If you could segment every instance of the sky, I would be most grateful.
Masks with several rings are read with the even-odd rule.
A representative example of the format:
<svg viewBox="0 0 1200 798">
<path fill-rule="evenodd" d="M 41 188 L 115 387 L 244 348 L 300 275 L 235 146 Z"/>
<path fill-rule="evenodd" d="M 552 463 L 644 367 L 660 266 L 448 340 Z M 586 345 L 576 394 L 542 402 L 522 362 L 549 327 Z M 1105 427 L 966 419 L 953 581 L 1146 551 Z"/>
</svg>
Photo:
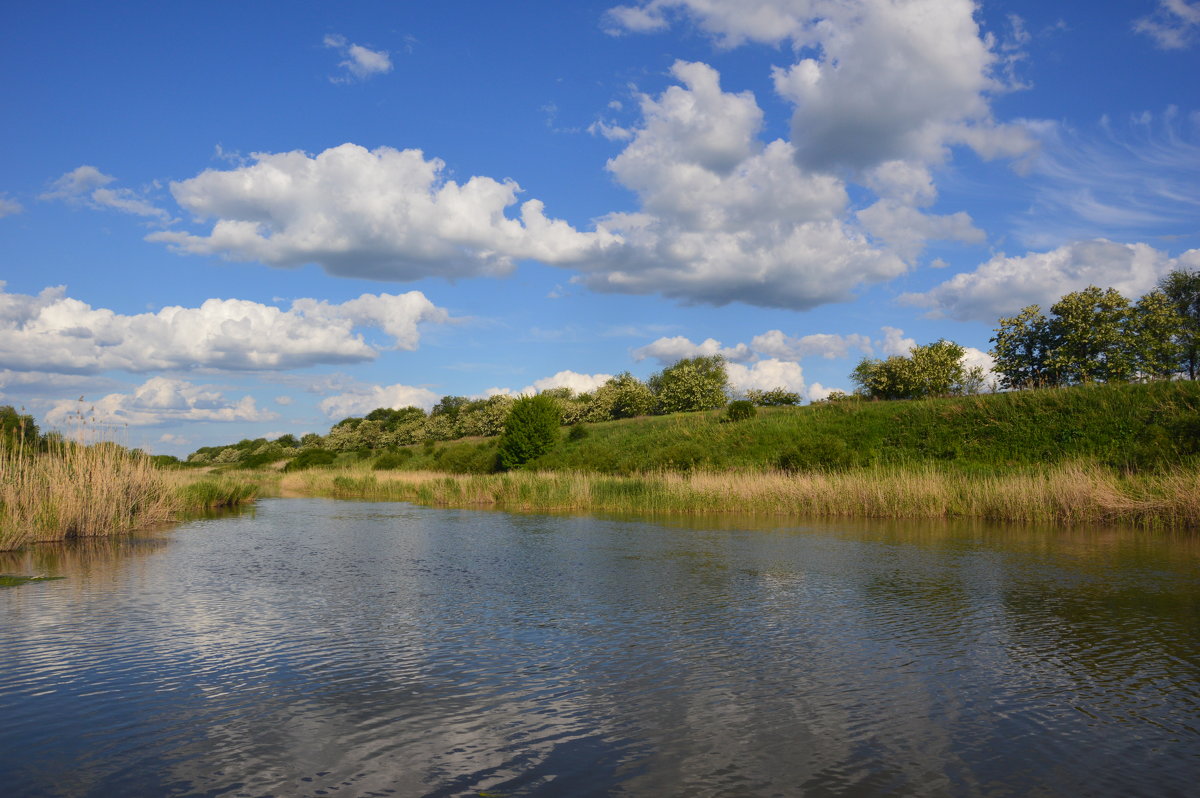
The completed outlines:
<svg viewBox="0 0 1200 798">
<path fill-rule="evenodd" d="M 337 420 L 382 406 L 430 408 L 442 395 L 484 396 L 566 386 L 583 392 L 626 370 L 643 379 L 683 356 L 724 354 L 735 389 L 786 387 L 811 401 L 852 386 L 847 375 L 863 357 L 886 357 L 945 337 L 967 347 L 969 360 L 983 365 L 997 319 L 1095 283 L 1138 297 L 1174 268 L 1200 269 L 1200 0 L 1004 0 L 678 0 L 471 2 L 6 3 L 0 15 L 0 401 L 29 411 L 45 429 L 73 430 L 81 416 L 131 445 L 170 455 L 247 438 L 326 431 Z"/>
</svg>

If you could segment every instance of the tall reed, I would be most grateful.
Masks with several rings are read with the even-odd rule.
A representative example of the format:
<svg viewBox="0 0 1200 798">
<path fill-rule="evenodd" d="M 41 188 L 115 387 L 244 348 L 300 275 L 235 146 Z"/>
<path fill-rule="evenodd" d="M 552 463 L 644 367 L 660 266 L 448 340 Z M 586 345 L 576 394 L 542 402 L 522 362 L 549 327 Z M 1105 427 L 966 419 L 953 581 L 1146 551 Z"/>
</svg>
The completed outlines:
<svg viewBox="0 0 1200 798">
<path fill-rule="evenodd" d="M 662 472 L 624 478 L 575 472 L 515 472 L 498 475 L 449 475 L 431 472 L 369 472 L 358 470 L 307 472 L 285 476 L 282 487 L 286 493 L 381 500 L 398 500 L 438 506 L 475 507 L 523 511 L 570 511 L 773 514 L 778 515 L 881 518 L 976 518 L 1000 521 L 1134 524 L 1147 527 L 1200 528 L 1200 468 L 1187 467 L 1160 474 L 1128 475 L 1094 463 L 1078 462 L 996 475 L 983 475 L 926 465 L 873 467 L 843 471 L 781 472 Z"/>
</svg>

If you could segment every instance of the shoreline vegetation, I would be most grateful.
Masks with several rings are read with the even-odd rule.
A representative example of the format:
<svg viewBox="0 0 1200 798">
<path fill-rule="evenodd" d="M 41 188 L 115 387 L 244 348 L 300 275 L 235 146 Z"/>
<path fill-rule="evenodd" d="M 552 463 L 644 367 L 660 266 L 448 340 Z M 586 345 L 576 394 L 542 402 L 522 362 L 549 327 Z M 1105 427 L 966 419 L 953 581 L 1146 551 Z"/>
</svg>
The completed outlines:
<svg viewBox="0 0 1200 798">
<path fill-rule="evenodd" d="M 205 474 L 160 468 L 147 454 L 104 441 L 87 445 L 58 438 L 40 442 L 17 435 L 0 438 L 0 551 L 16 549 L 31 543 L 121 535 L 182 520 L 191 515 L 252 501 L 259 493 L 258 482 L 242 476 Z"/>
<path fill-rule="evenodd" d="M 504 436 L 476 437 L 395 447 L 334 451 L 312 446 L 275 461 L 186 466 L 107 442 L 86 445 L 57 436 L 7 432 L 0 441 L 0 551 L 36 542 L 124 534 L 269 495 L 405 501 L 436 506 L 532 512 L 731 514 L 834 518 L 963 519 L 1074 524 L 1127 524 L 1154 529 L 1200 529 L 1200 383 L 1188 379 L 1134 384 L 1100 384 L 919 400 L 878 401 L 850 398 L 805 406 L 762 407 L 735 419 L 728 410 L 688 412 L 549 428 L 552 434 L 519 467 L 500 471 Z"/>
<path fill-rule="evenodd" d="M 372 472 L 363 466 L 284 475 L 280 488 L 283 495 L 410 502 L 430 506 L 527 512 L 585 512 L 664 514 L 738 514 L 797 517 L 904 519 L 974 519 L 1023 523 L 1116 524 L 1168 529 L 1200 528 L 1200 469 L 1194 466 L 1157 474 L 1124 474 L 1094 463 L 1074 462 L 1004 474 L 981 475 L 935 465 L 879 466 L 836 472 L 666 472 L 617 477 L 592 473 L 519 471 L 505 474 L 457 475 L 434 472 Z"/>
</svg>

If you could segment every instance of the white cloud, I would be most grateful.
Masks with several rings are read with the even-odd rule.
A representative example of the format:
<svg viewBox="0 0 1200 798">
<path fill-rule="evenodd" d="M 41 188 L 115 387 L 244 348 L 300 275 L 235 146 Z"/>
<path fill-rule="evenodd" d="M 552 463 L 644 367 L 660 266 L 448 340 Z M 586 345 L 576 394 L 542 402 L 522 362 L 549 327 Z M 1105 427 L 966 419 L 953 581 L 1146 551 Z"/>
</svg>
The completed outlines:
<svg viewBox="0 0 1200 798">
<path fill-rule="evenodd" d="M 351 43 L 342 35 L 331 34 L 324 37 L 323 43 L 325 47 L 337 50 L 345 58 L 338 65 L 355 78 L 362 80 L 392 71 L 393 65 L 387 51 L 371 49 L 358 44 Z M 349 77 L 330 78 L 334 82 L 349 82 Z"/>
<path fill-rule="evenodd" d="M 598 229 L 620 238 L 578 266 L 584 273 L 580 280 L 595 290 L 628 293 L 659 293 L 688 302 L 726 303 L 734 300 L 759 305 L 802 309 L 849 298 L 857 285 L 893 278 L 907 270 L 904 262 L 894 254 L 877 248 L 844 217 L 848 199 L 843 182 L 835 176 L 806 173 L 796 165 L 793 147 L 780 139 L 764 145 L 757 137 L 763 116 L 751 92 L 723 93 L 716 70 L 704 64 L 679 61 L 671 72 L 683 85 L 671 86 L 657 98 L 641 97 L 643 123 L 625 150 L 607 163 L 610 172 L 641 198 L 641 212 L 611 214 L 597 221 Z"/>
<path fill-rule="evenodd" d="M 771 330 L 753 338 L 750 347 L 754 352 L 773 357 L 796 360 L 815 355 L 826 359 L 847 358 L 856 349 L 869 354 L 873 351 L 869 336 L 854 334 L 844 336 L 835 334 L 813 334 L 797 337 L 788 336 L 779 330 Z"/>
<path fill-rule="evenodd" d="M 1050 251 L 1010 257 L 998 254 L 972 272 L 959 274 L 927 292 L 902 295 L 900 299 L 907 304 L 928 307 L 936 315 L 993 322 L 1001 316 L 1010 315 L 1031 303 L 1047 307 L 1063 295 L 1093 285 L 1115 288 L 1131 299 L 1151 290 L 1160 278 L 1176 268 L 1200 269 L 1200 250 L 1190 250 L 1175 258 L 1144 243 L 1124 244 L 1101 239 L 1068 244 Z"/>
<path fill-rule="evenodd" d="M 782 388 L 803 395 L 805 391 L 805 384 L 802 367 L 798 363 L 772 358 L 758 361 L 749 366 L 737 363 L 726 363 L 726 370 L 732 387 L 737 393 L 752 389 L 767 390 Z"/>
<path fill-rule="evenodd" d="M 819 402 L 828 398 L 836 389 L 827 388 L 819 382 L 814 382 L 809 387 L 807 396 L 810 402 Z"/>
<path fill-rule="evenodd" d="M 908 337 L 904 337 L 903 330 L 893 327 L 885 326 L 880 329 L 883 333 L 882 339 L 878 339 L 874 343 L 883 356 L 887 357 L 895 355 L 902 356 L 908 355 L 911 349 L 917 345 L 915 339 Z"/>
<path fill-rule="evenodd" d="M 222 393 L 207 386 L 199 386 L 186 381 L 154 376 L 129 394 L 112 393 L 94 402 L 57 401 L 45 415 L 46 423 L 53 425 L 67 425 L 81 417 L 86 421 L 104 425 L 121 424 L 132 426 L 148 426 L 168 423 L 198 421 L 232 422 L 236 421 L 253 422 L 272 420 L 279 417 L 275 413 L 258 409 L 253 397 L 245 396 L 236 401 L 225 398 Z"/>
<path fill-rule="evenodd" d="M 634 349 L 631 354 L 637 362 L 650 358 L 654 359 L 665 365 L 674 363 L 682 359 L 695 357 L 719 355 L 732 362 L 748 360 L 753 356 L 746 344 L 742 343 L 732 347 L 723 347 L 719 341 L 709 338 L 700 343 L 695 343 L 683 336 L 661 337 L 650 344 Z"/>
<path fill-rule="evenodd" d="M 388 386 L 363 386 L 353 391 L 328 397 L 319 402 L 318 408 L 330 418 L 360 417 L 375 409 L 383 407 L 398 409 L 403 407 L 412 406 L 430 410 L 442 396 L 426 388 L 396 384 Z"/>
<path fill-rule="evenodd" d="M 94 208 L 105 208 L 145 217 L 154 218 L 163 223 L 172 222 L 170 214 L 155 205 L 133 190 L 126 188 L 107 188 L 117 178 L 105 174 L 95 167 L 88 165 L 82 165 L 60 177 L 52 183 L 49 190 L 38 196 L 42 200 L 59 200 L 75 203 L 83 203 Z"/>
<path fill-rule="evenodd" d="M 484 398 L 498 395 L 521 396 L 532 396 L 544 391 L 557 388 L 570 388 L 575 394 L 589 393 L 604 385 L 608 380 L 612 379 L 614 375 L 604 373 L 590 374 L 583 374 L 568 370 L 563 370 L 549 377 L 541 378 L 519 390 L 497 387 L 488 388 L 483 394 Z"/>
<path fill-rule="evenodd" d="M 24 208 L 20 202 L 8 198 L 4 195 L 0 193 L 0 218 L 22 212 Z"/>
<path fill-rule="evenodd" d="M 393 348 L 413 350 L 419 342 L 419 324 L 449 322 L 447 311 L 434 305 L 421 293 L 366 295 L 337 305 L 312 299 L 296 299 L 288 310 L 244 300 L 211 298 L 196 308 L 172 306 L 153 313 L 125 316 L 65 296 L 65 287 L 47 288 L 36 296 L 5 293 L 0 282 L 0 366 L 18 370 L 93 373 L 109 370 L 142 371 L 173 369 L 279 370 L 328 363 L 360 362 L 376 358 L 378 350 L 353 331 L 358 327 L 375 327 L 391 337 Z"/>
<path fill-rule="evenodd" d="M 1020 128 L 995 124 L 986 95 L 1005 88 L 996 77 L 1013 54 L 1002 58 L 992 51 L 993 41 L 982 36 L 974 17 L 975 3 L 970 0 L 651 0 L 610 12 L 609 21 L 638 33 L 665 28 L 671 15 L 687 16 L 729 48 L 747 41 L 776 45 L 789 40 L 796 51 L 817 53 L 788 67 L 774 69 L 776 91 L 796 105 L 791 134 L 800 164 L 813 169 L 863 168 L 896 158 L 932 164 L 943 160 L 950 144 L 967 144 L 985 157 L 1026 153 L 1033 144 Z"/>
<path fill-rule="evenodd" d="M 275 403 L 282 406 L 289 406 L 294 403 L 293 397 L 286 395 L 281 395 L 274 398 Z"/>
<path fill-rule="evenodd" d="M 534 198 L 521 204 L 519 220 L 506 217 L 505 209 L 515 204 L 519 186 L 514 182 L 476 176 L 461 184 L 443 177 L 444 163 L 438 159 L 426 160 L 421 151 L 381 148 L 371 151 L 353 144 L 344 144 L 313 156 L 298 151 L 275 154 L 255 153 L 253 164 L 225 171 L 210 169 L 191 179 L 171 183 L 171 191 L 179 205 L 201 219 L 216 219 L 208 236 L 166 231 L 147 236 L 185 253 L 216 254 L 235 260 L 256 261 L 289 268 L 313 261 L 335 275 L 384 280 L 414 280 L 432 276 L 454 278 L 508 273 L 517 259 L 529 258 L 552 264 L 570 265 L 615 240 L 607 234 L 578 232 L 565 222 L 545 217 L 542 203 Z"/>
<path fill-rule="evenodd" d="M 1182 49 L 1191 45 L 1200 26 L 1200 3 L 1183 0 L 1159 0 L 1158 7 L 1155 12 L 1134 22 L 1133 28 L 1136 32 L 1149 35 L 1161 49 Z"/>
</svg>

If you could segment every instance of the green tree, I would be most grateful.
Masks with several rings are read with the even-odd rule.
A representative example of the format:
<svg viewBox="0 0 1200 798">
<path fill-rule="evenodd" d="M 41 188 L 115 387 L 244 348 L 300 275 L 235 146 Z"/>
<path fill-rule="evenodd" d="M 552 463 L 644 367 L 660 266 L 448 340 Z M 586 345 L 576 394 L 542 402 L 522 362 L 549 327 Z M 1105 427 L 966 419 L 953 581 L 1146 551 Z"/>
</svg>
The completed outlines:
<svg viewBox="0 0 1200 798">
<path fill-rule="evenodd" d="M 752 389 L 745 391 L 745 399 L 749 401 L 754 405 L 766 407 L 773 406 L 791 406 L 801 404 L 802 398 L 800 394 L 789 391 L 782 387 L 778 387 L 768 390 Z"/>
<path fill-rule="evenodd" d="M 1021 310 L 1017 316 L 999 319 L 999 325 L 990 341 L 994 345 L 990 353 L 995 360 L 994 371 L 999 377 L 1000 387 L 1016 389 L 1054 385 L 1057 381 L 1055 375 L 1050 371 L 1048 363 L 1052 342 L 1048 321 L 1038 305 L 1031 305 Z"/>
<path fill-rule="evenodd" d="M 587 420 L 599 421 L 629 418 L 651 414 L 655 405 L 655 397 L 647 385 L 626 371 L 610 379 L 593 393 L 587 415 Z"/>
<path fill-rule="evenodd" d="M 981 389 L 985 375 L 979 367 L 968 368 L 963 361 L 965 349 L 952 341 L 941 339 L 935 343 L 913 347 L 908 356 L 893 355 L 884 360 L 864 358 L 851 373 L 851 380 L 858 386 L 860 395 L 878 399 L 907 399 L 976 393 Z"/>
<path fill-rule="evenodd" d="M 718 355 L 712 355 L 681 360 L 650 377 L 648 384 L 656 399 L 657 409 L 661 413 L 689 412 L 723 407 L 727 401 L 728 381 L 724 358 Z"/>
<path fill-rule="evenodd" d="M 432 408 L 430 416 L 447 416 L 452 421 L 456 420 L 459 413 L 462 408 L 469 404 L 471 400 L 466 397 L 449 395 L 444 397 Z"/>
<path fill-rule="evenodd" d="M 1147 378 L 1166 378 L 1180 371 L 1183 347 L 1181 341 L 1185 320 L 1171 300 L 1161 289 L 1146 294 L 1137 302 L 1129 319 L 1125 338 L 1138 374 Z"/>
<path fill-rule="evenodd" d="M 550 450 L 559 439 L 561 418 L 558 403 L 550 396 L 536 395 L 531 397 L 523 397 L 515 401 L 509 414 L 498 447 L 499 466 L 506 470 L 513 469 Z"/>
<path fill-rule="evenodd" d="M 1046 363 L 1062 382 L 1071 383 L 1128 379 L 1134 372 L 1134 358 L 1127 339 L 1127 327 L 1131 311 L 1129 300 L 1113 288 L 1101 289 L 1095 286 L 1065 295 L 1051 307 L 1053 316 L 1049 324 L 1052 350 Z"/>
<path fill-rule="evenodd" d="M 1179 348 L 1179 361 L 1181 370 L 1187 374 L 1189 378 L 1195 380 L 1200 372 L 1200 270 L 1174 270 L 1159 282 L 1158 287 L 1174 305 L 1180 317 L 1180 328 L 1176 335 L 1176 342 Z"/>
<path fill-rule="evenodd" d="M 35 446 L 39 440 L 39 430 L 32 416 L 20 413 L 10 405 L 0 406 L 0 435 L 6 444 L 13 445 L 20 443 L 26 447 Z"/>
</svg>

